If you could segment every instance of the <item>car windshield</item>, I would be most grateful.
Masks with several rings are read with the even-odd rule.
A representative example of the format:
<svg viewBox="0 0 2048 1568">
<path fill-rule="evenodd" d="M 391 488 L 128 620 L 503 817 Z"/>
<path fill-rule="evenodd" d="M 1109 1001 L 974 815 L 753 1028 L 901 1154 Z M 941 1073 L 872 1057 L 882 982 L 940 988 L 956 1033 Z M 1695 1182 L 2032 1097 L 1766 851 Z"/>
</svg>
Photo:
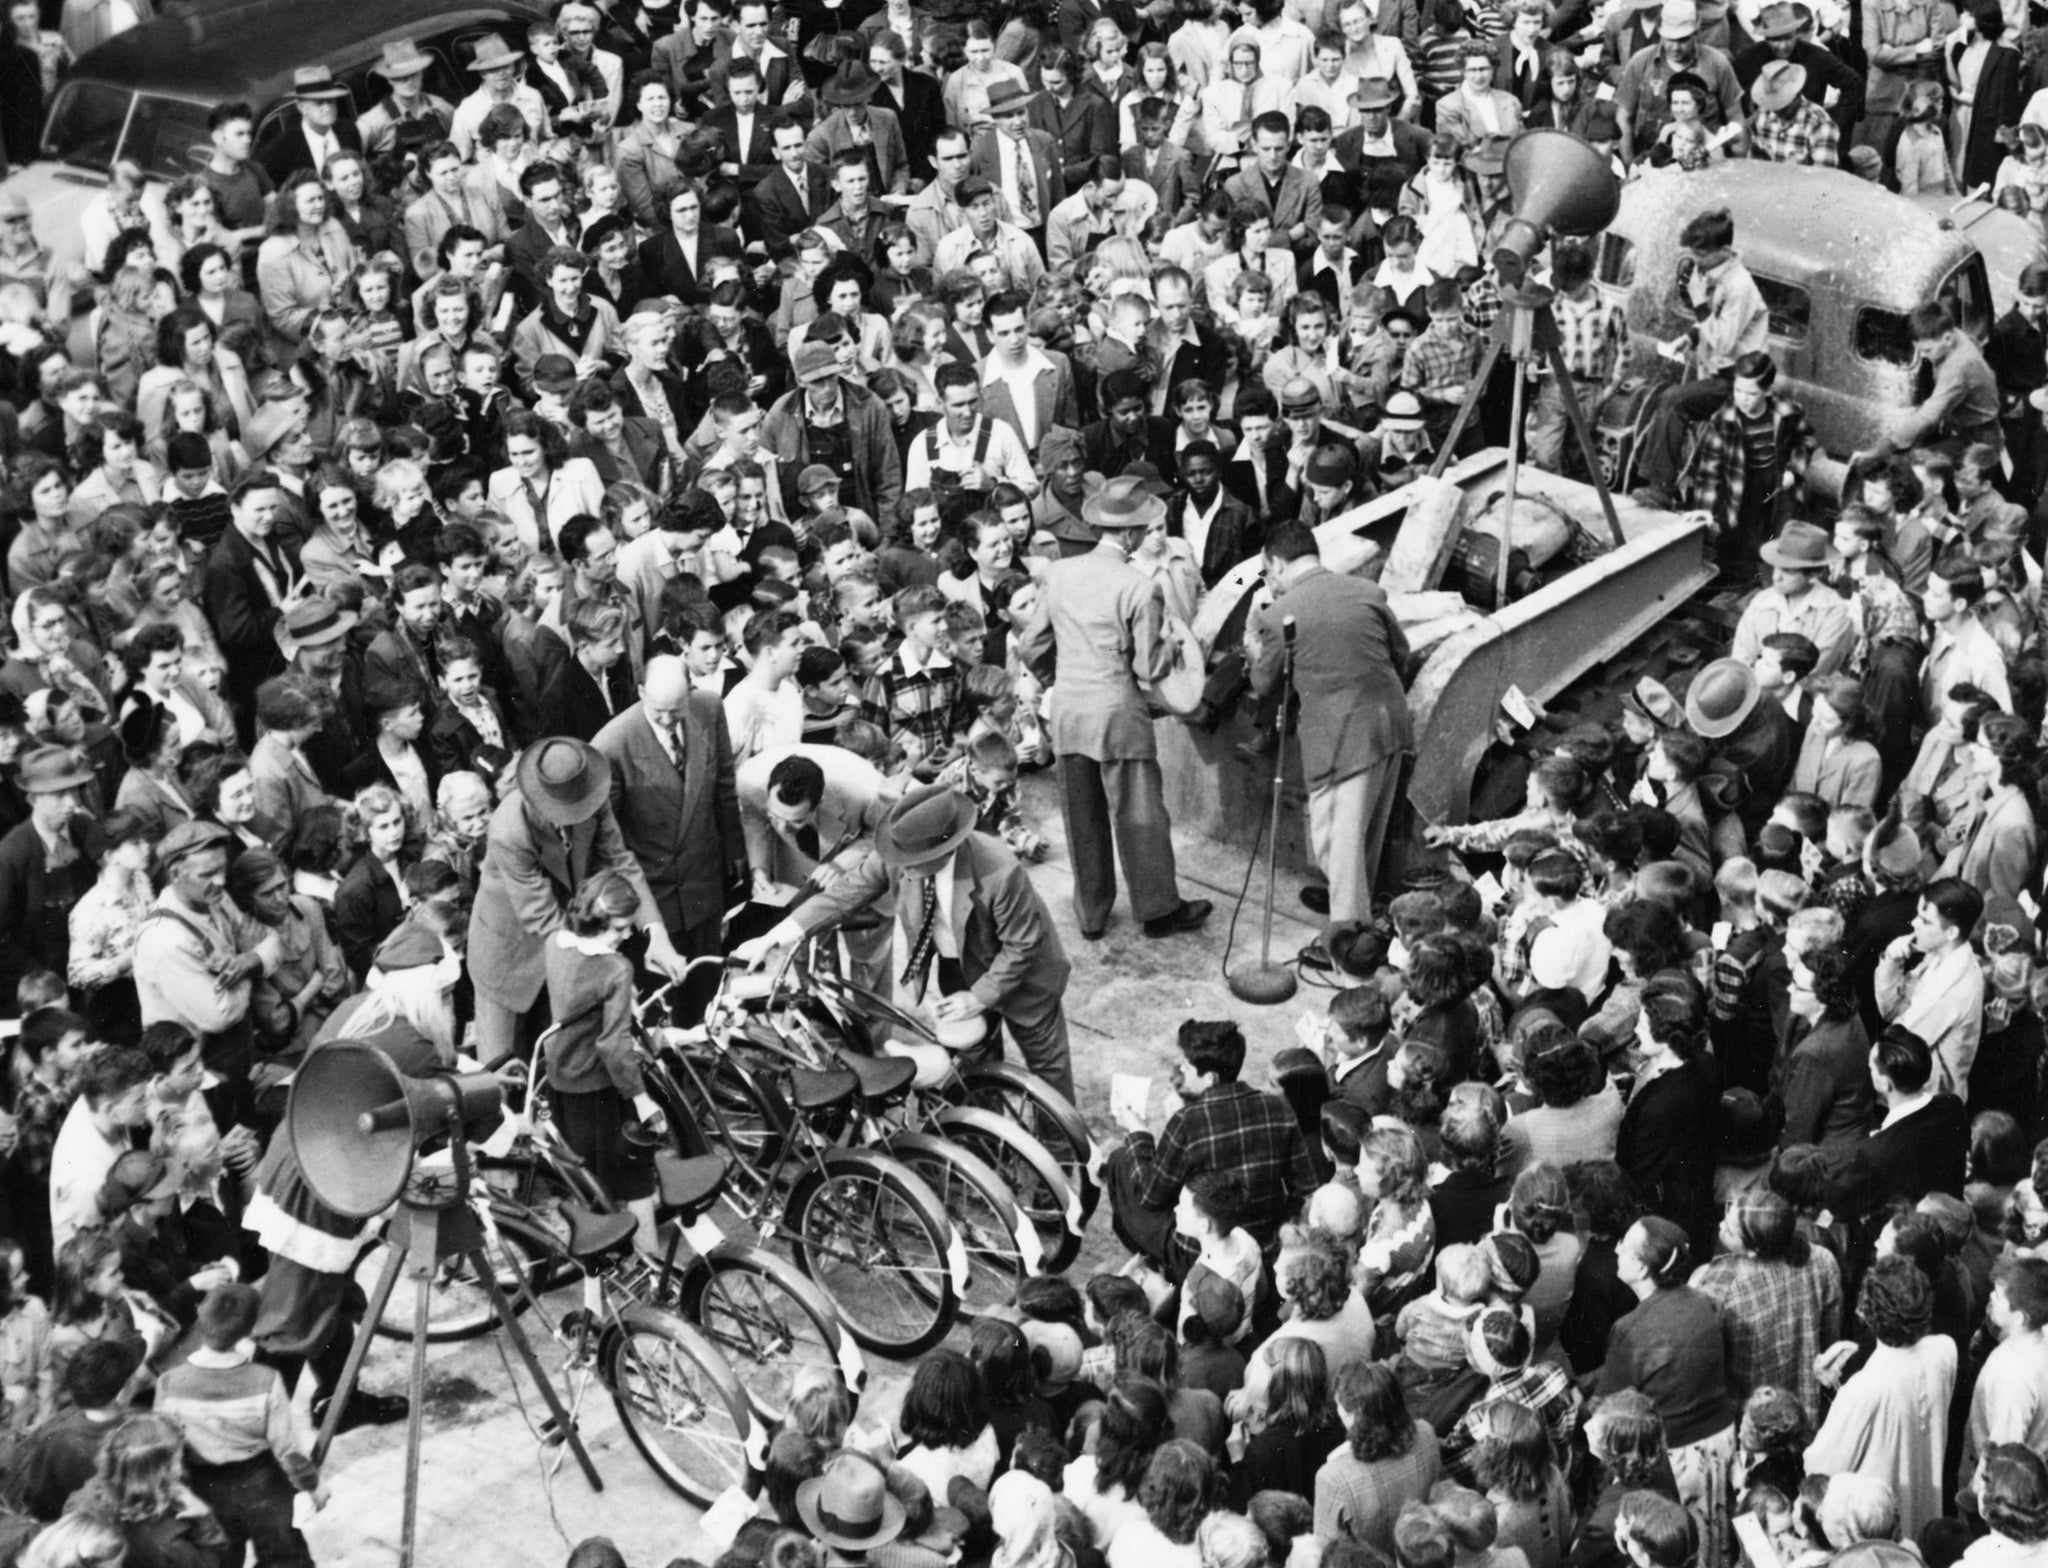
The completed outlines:
<svg viewBox="0 0 2048 1568">
<path fill-rule="evenodd" d="M 135 160 L 153 177 L 171 181 L 193 171 L 195 149 L 208 145 L 205 104 L 144 93 L 104 83 L 75 80 L 62 87 L 46 125 L 44 148 L 46 154 L 80 167 L 106 172 L 117 154 Z"/>
</svg>

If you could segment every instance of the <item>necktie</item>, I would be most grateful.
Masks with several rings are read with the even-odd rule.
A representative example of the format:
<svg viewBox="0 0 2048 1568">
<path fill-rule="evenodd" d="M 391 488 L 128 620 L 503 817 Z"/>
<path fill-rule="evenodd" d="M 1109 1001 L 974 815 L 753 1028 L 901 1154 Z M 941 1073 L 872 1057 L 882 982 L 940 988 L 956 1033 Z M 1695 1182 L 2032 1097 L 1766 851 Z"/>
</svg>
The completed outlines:
<svg viewBox="0 0 2048 1568">
<path fill-rule="evenodd" d="M 683 766 L 683 751 L 680 734 L 677 727 L 672 720 L 657 725 L 657 732 L 664 750 L 680 776 Z"/>
<path fill-rule="evenodd" d="M 1035 182 L 1035 171 L 1027 141 L 1019 139 L 1016 149 L 1016 183 L 1018 198 L 1018 224 L 1027 230 L 1039 227 L 1040 219 Z"/>
<path fill-rule="evenodd" d="M 817 824 L 813 821 L 794 830 L 793 841 L 799 851 L 815 863 L 822 859 L 822 845 Z"/>
<path fill-rule="evenodd" d="M 529 480 L 521 480 L 522 487 L 536 523 L 544 539 L 548 531 L 548 521 L 545 492 L 536 486 Z"/>
<path fill-rule="evenodd" d="M 938 914 L 938 892 L 935 879 L 928 876 L 921 879 L 920 929 L 914 941 L 901 982 L 912 989 L 914 1002 L 922 1004 L 929 982 L 931 965 L 936 952 L 936 925 Z"/>
</svg>

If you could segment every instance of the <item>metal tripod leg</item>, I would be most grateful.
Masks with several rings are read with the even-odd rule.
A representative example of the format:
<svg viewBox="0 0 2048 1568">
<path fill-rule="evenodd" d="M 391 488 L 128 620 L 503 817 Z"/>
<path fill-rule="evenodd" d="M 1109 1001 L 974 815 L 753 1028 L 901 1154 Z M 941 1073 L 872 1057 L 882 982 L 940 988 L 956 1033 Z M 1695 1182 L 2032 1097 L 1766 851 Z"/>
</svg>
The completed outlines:
<svg viewBox="0 0 2048 1568">
<path fill-rule="evenodd" d="M 1619 547 L 1626 542 L 1609 488 L 1602 474 L 1591 429 L 1579 404 L 1560 349 L 1553 345 L 1547 352 L 1547 360 L 1552 374 L 1565 394 L 1563 398 L 1568 418 L 1587 466 L 1589 477 L 1597 493 L 1615 545 Z"/>
<path fill-rule="evenodd" d="M 387 1306 L 407 1257 L 406 1248 L 393 1244 L 371 1295 L 366 1313 L 359 1324 L 339 1382 L 331 1392 L 329 1407 L 316 1438 L 311 1457 L 316 1466 L 324 1462 L 345 1408 L 354 1391 L 378 1322 Z"/>
<path fill-rule="evenodd" d="M 1459 440 L 1476 409 L 1501 355 L 1503 346 L 1499 337 L 1490 340 L 1446 438 L 1430 469 L 1431 478 L 1441 477 L 1451 462 Z"/>
<path fill-rule="evenodd" d="M 477 1249 L 464 1254 L 484 1286 L 502 1327 L 513 1344 L 593 1490 L 603 1491 L 603 1482 L 566 1409 L 535 1354 L 481 1250 Z"/>
</svg>

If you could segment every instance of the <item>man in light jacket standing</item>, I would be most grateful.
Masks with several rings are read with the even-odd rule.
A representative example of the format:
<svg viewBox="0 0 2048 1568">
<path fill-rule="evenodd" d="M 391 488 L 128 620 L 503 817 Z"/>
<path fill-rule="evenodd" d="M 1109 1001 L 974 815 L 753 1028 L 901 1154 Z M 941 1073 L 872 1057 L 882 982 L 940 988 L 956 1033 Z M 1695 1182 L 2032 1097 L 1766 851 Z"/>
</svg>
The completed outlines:
<svg viewBox="0 0 2048 1568">
<path fill-rule="evenodd" d="M 1213 909 L 1209 900 L 1185 900 L 1180 893 L 1151 716 L 1138 681 L 1157 682 L 1172 668 L 1174 649 L 1164 630 L 1159 584 L 1132 567 L 1129 556 L 1165 506 L 1132 480 L 1114 481 L 1083 506 L 1083 519 L 1101 533 L 1096 549 L 1048 566 L 1041 607 L 1025 629 L 1020 651 L 1024 663 L 1053 685 L 1051 740 L 1060 768 L 1070 863 L 1074 868 L 1076 914 L 1084 938 L 1097 941 L 1104 932 L 1116 894 L 1114 850 L 1129 885 L 1131 906 L 1147 937 L 1165 937 L 1200 927 Z"/>
<path fill-rule="evenodd" d="M 1320 561 L 1315 533 L 1300 523 L 1285 523 L 1272 530 L 1264 544 L 1264 569 L 1275 598 L 1251 617 L 1247 638 L 1252 686 L 1263 695 L 1282 678 L 1290 639 L 1294 662 L 1293 685 L 1300 702 L 1299 743 L 1308 798 L 1311 851 L 1329 881 L 1326 889 L 1305 888 L 1303 901 L 1336 923 L 1363 924 L 1371 921 L 1371 895 L 1395 802 L 1414 749 L 1413 728 L 1401 677 L 1410 649 L 1383 590 L 1376 583 L 1330 571 Z"/>
</svg>

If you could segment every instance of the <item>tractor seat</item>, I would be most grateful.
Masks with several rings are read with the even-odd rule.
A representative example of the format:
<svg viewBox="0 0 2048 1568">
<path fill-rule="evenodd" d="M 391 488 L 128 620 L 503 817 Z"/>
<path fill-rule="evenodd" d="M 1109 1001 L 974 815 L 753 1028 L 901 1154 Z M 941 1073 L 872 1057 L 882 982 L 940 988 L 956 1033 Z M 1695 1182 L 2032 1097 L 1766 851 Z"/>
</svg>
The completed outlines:
<svg viewBox="0 0 2048 1568">
<path fill-rule="evenodd" d="M 840 1058 L 841 1063 L 858 1078 L 863 1099 L 873 1104 L 893 1104 L 899 1102 L 907 1093 L 916 1075 L 916 1065 L 913 1061 L 895 1058 L 877 1058 L 848 1054 Z"/>
<path fill-rule="evenodd" d="M 853 1072 L 840 1069 L 816 1070 L 793 1066 L 790 1073 L 795 1109 L 805 1112 L 817 1112 L 839 1108 L 849 1104 L 861 1087 L 861 1082 Z"/>
<path fill-rule="evenodd" d="M 658 1207 L 664 1211 L 676 1211 L 687 1222 L 695 1219 L 711 1206 L 723 1188 L 726 1180 L 726 1165 L 723 1156 L 715 1154 L 687 1158 L 662 1150 L 655 1157 Z"/>
<path fill-rule="evenodd" d="M 600 1214 L 572 1203 L 562 1203 L 558 1209 L 567 1224 L 566 1250 L 577 1262 L 587 1264 L 630 1242 L 637 1227 L 636 1217 L 626 1212 Z"/>
</svg>

